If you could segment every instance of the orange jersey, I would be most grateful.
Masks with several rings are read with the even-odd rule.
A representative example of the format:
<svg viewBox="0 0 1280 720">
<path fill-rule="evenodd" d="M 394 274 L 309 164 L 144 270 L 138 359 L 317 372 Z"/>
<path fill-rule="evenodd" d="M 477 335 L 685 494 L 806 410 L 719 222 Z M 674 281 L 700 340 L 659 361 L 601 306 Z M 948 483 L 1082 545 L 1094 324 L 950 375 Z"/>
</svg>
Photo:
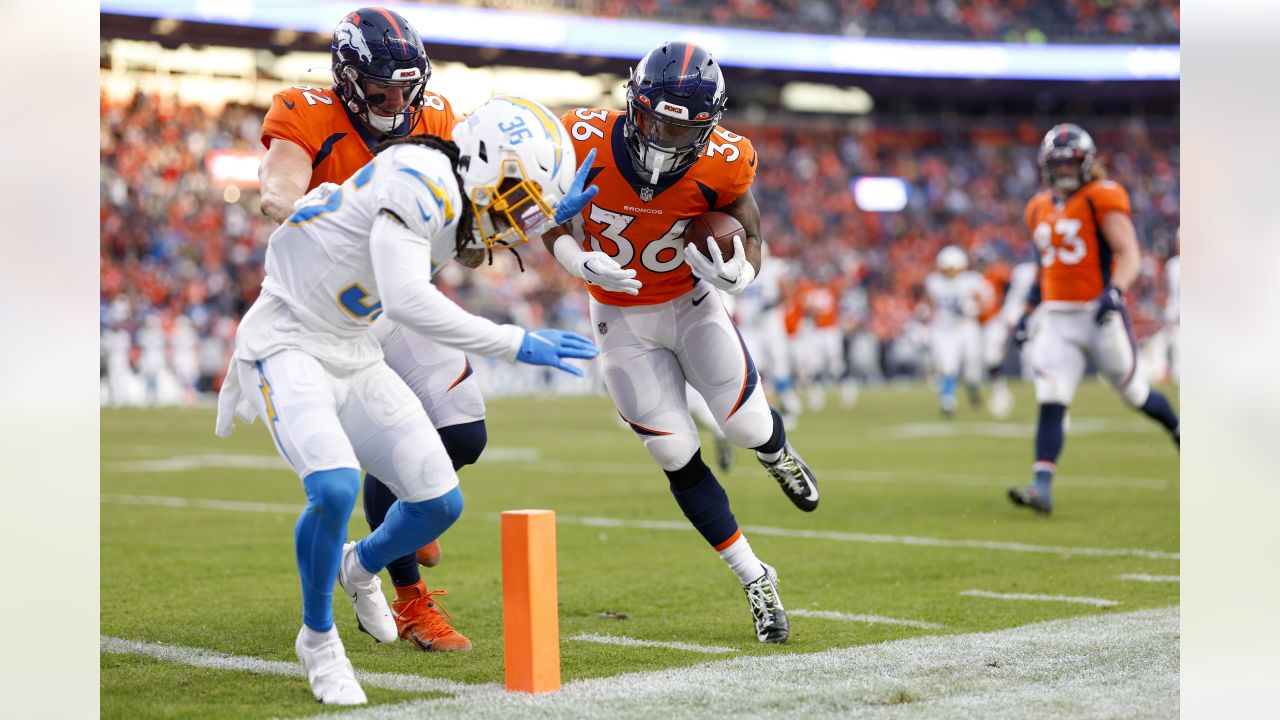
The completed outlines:
<svg viewBox="0 0 1280 720">
<path fill-rule="evenodd" d="M 1112 251 L 1101 235 L 1100 220 L 1110 212 L 1130 213 L 1129 197 L 1123 187 L 1113 181 L 1099 180 L 1087 184 L 1060 203 L 1056 203 L 1051 192 L 1046 189 L 1029 200 L 1023 217 L 1041 254 L 1041 294 L 1044 302 L 1087 302 L 1099 296 L 1109 281 L 1113 268 Z"/>
<path fill-rule="evenodd" d="M 979 322 L 984 324 L 1000 313 L 1003 304 L 1003 300 L 1011 277 L 1011 269 L 1002 262 L 996 262 L 987 267 L 983 273 L 983 277 L 991 289 L 991 302 L 980 309 Z"/>
<path fill-rule="evenodd" d="M 804 304 L 813 320 L 815 328 L 834 328 L 838 323 L 839 315 L 840 285 L 836 280 L 825 283 L 810 285 L 804 289 Z"/>
<path fill-rule="evenodd" d="M 301 147 L 312 159 L 312 174 L 307 190 L 312 189 L 324 182 L 342 183 L 373 158 L 372 148 L 381 141 L 355 116 L 349 113 L 331 88 L 322 89 L 305 86 L 295 86 L 275 94 L 264 121 L 260 140 L 268 149 L 273 138 L 288 140 Z M 410 134 L 431 134 L 450 140 L 455 121 L 450 104 L 442 96 L 424 90 L 423 110 Z"/>
<path fill-rule="evenodd" d="M 669 301 L 689 291 L 696 284 L 690 268 L 684 261 L 683 231 L 689 220 L 708 211 L 728 205 L 748 191 L 756 174 L 757 157 L 750 140 L 717 126 L 706 149 L 686 171 L 651 185 L 634 170 L 624 140 L 625 113 L 616 110 L 580 108 L 562 115 L 561 122 L 570 132 L 580 162 L 593 147 L 597 152 L 589 182 L 599 187 L 599 192 L 582 214 L 585 250 L 599 250 L 611 255 L 622 267 L 634 269 L 642 285 L 637 296 L 607 291 L 588 284 L 589 293 L 599 302 L 610 305 L 652 305 Z"/>
</svg>

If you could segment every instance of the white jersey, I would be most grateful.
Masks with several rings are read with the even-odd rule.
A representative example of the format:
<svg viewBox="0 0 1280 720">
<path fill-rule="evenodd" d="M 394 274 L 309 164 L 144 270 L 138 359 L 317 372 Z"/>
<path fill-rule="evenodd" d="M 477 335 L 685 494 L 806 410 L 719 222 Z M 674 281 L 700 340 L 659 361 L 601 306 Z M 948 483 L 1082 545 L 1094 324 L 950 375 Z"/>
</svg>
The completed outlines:
<svg viewBox="0 0 1280 720">
<path fill-rule="evenodd" d="M 421 146 L 403 145 L 387 149 L 331 193 L 296 210 L 269 238 L 262 295 L 244 318 L 237 335 L 237 355 L 244 360 L 262 359 L 284 348 L 299 349 L 337 367 L 358 368 L 382 359 L 382 351 L 370 327 L 383 312 L 369 248 L 370 229 L 378 212 L 385 208 L 400 218 L 410 231 L 431 244 L 431 267 L 421 271 L 434 273 L 455 255 L 455 234 L 463 206 L 451 163 L 441 152 Z"/>
<path fill-rule="evenodd" d="M 1001 313 L 1007 322 L 1011 325 L 1017 323 L 1026 310 L 1028 293 L 1036 281 L 1038 274 L 1038 265 L 1033 262 L 1025 262 L 1017 265 L 1011 270 L 1009 287 L 1007 291 Z"/>
<path fill-rule="evenodd" d="M 1180 255 L 1175 255 L 1166 262 L 1165 269 L 1167 295 L 1165 309 L 1165 321 L 1174 325 L 1180 321 L 1180 304 L 1179 300 L 1180 290 Z"/>
<path fill-rule="evenodd" d="M 967 321 L 975 321 L 984 302 L 991 294 L 990 286 L 979 273 L 965 271 L 949 277 L 937 272 L 930 273 L 925 280 L 925 291 L 933 307 L 932 326 L 936 329 L 946 329 L 956 327 Z"/>
<path fill-rule="evenodd" d="M 754 328 L 764 322 L 764 317 L 767 312 L 781 307 L 781 291 L 779 283 L 779 276 L 783 268 L 780 260 L 772 259 L 763 263 L 759 275 L 737 297 L 737 302 L 733 310 L 738 320 L 738 325 Z"/>
</svg>

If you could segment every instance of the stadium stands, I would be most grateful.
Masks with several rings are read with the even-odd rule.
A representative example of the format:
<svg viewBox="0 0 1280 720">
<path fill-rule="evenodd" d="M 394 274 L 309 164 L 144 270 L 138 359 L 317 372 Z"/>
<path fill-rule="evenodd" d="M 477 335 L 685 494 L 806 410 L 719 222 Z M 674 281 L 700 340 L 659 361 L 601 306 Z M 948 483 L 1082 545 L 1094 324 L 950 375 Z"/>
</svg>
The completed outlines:
<svg viewBox="0 0 1280 720">
<path fill-rule="evenodd" d="M 755 190 L 772 256 L 789 259 L 793 268 L 833 268 L 849 281 L 850 326 L 869 328 L 886 347 L 909 332 L 924 278 L 939 247 L 953 242 L 973 251 L 989 246 L 1007 261 L 1030 259 L 1032 250 L 1020 223 L 1023 204 L 1040 186 L 1034 151 L 1043 129 L 1026 122 L 1010 125 L 900 117 L 892 122 L 861 119 L 850 125 L 800 126 L 727 124 L 754 139 L 762 160 Z M 218 385 L 238 319 L 255 297 L 261 278 L 265 242 L 274 225 L 257 212 L 256 194 L 215 186 L 203 163 L 209 150 L 256 150 L 264 109 L 232 105 L 217 113 L 139 94 L 123 104 L 103 98 L 101 106 L 101 316 L 105 378 L 110 368 L 133 371 L 154 394 L 162 365 L 189 396 L 188 385 L 207 391 Z M 1129 297 L 1138 336 L 1154 332 L 1164 302 L 1161 271 L 1179 221 L 1177 129 L 1149 129 L 1138 119 L 1092 126 L 1102 160 L 1132 194 L 1135 221 L 1145 253 L 1142 280 Z M 540 246 L 521 249 L 526 274 L 501 255 L 478 276 L 456 267 L 440 276 L 441 285 L 472 309 L 499 320 L 511 319 L 531 326 L 585 327 L 585 294 Z M 850 179 L 864 175 L 901 177 L 911 186 L 907 208 L 895 214 L 859 211 L 849 188 Z M 894 373 L 893 353 L 886 352 L 882 373 Z"/>
</svg>

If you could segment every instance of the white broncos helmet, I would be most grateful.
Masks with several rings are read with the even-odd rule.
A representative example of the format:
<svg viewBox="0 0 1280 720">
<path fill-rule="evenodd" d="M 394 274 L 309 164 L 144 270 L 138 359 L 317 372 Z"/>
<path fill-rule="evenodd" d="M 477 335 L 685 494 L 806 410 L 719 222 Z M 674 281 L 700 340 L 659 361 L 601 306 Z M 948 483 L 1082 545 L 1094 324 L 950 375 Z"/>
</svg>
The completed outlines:
<svg viewBox="0 0 1280 720">
<path fill-rule="evenodd" d="M 566 130 L 553 113 L 537 101 L 516 97 L 496 97 L 485 102 L 454 128 L 453 138 L 460 151 L 458 172 L 464 183 L 463 192 L 474 209 L 476 238 L 490 248 L 515 247 L 553 227 L 555 212 L 571 186 L 577 167 L 574 146 Z"/>
<path fill-rule="evenodd" d="M 954 245 L 948 245 L 940 250 L 937 256 L 936 262 L 936 266 L 939 271 L 946 273 L 958 273 L 968 269 L 968 260 L 967 255 L 964 250 Z"/>
</svg>

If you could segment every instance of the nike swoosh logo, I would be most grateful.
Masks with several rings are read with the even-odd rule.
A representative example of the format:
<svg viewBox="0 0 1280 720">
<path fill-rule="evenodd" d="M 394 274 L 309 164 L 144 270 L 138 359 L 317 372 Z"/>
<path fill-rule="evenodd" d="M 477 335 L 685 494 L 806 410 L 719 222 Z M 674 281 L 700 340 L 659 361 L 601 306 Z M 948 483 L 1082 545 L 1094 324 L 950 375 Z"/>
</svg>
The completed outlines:
<svg viewBox="0 0 1280 720">
<path fill-rule="evenodd" d="M 283 104 L 290 110 L 294 109 L 295 103 L 291 102 L 286 99 L 282 99 Z"/>
<path fill-rule="evenodd" d="M 708 292 L 703 294 L 703 295 L 696 299 L 692 300 L 692 305 L 697 306 L 710 294 L 708 290 Z"/>
</svg>

